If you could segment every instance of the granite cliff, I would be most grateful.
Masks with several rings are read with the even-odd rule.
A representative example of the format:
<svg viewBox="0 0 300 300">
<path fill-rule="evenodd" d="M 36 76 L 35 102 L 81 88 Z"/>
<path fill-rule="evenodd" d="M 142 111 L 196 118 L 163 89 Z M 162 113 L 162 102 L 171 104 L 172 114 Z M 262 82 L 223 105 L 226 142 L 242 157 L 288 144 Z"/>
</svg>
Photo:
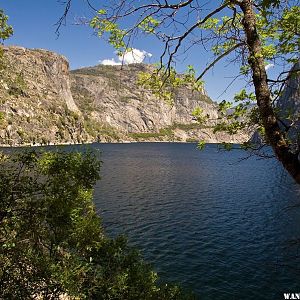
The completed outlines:
<svg viewBox="0 0 300 300">
<path fill-rule="evenodd" d="M 281 119 L 281 125 L 284 126 L 291 143 L 293 144 L 293 148 L 298 149 L 300 144 L 300 91 L 300 61 L 294 65 L 289 74 L 288 79 L 286 83 L 285 88 L 281 96 L 278 100 L 277 105 Z"/>
<path fill-rule="evenodd" d="M 204 93 L 195 92 L 187 88 L 178 88 L 173 107 L 156 98 L 151 92 L 137 85 L 137 77 L 139 72 L 148 70 L 149 66 L 141 64 L 122 66 L 98 66 L 80 69 L 69 72 L 69 66 L 67 60 L 62 56 L 46 50 L 32 50 L 19 47 L 4 47 L 4 59 L 0 71 L 0 145 L 16 145 L 42 143 L 47 144 L 94 142 L 95 141 L 107 142 L 138 141 L 190 141 L 205 140 L 209 142 L 241 142 L 247 140 L 247 135 L 241 135 L 233 137 L 223 133 L 214 134 L 209 126 L 201 126 L 193 121 L 191 113 L 196 107 L 202 107 L 204 113 L 215 119 L 218 114 L 216 104 Z"/>
<path fill-rule="evenodd" d="M 67 61 L 64 57 L 49 51 L 41 50 L 31 50 L 20 47 L 4 47 L 4 56 L 0 76 L 0 144 L 16 145 L 41 143 L 45 144 L 53 142 L 75 141 L 81 133 L 80 125 L 73 116 L 80 114 L 79 110 L 73 99 L 70 89 L 69 66 Z"/>
<path fill-rule="evenodd" d="M 286 135 L 289 139 L 290 146 L 293 151 L 298 151 L 300 146 L 300 86 L 300 61 L 292 67 L 289 73 L 283 89 L 282 93 L 275 103 L 278 112 L 279 124 L 282 129 L 286 131 Z M 263 137 L 262 138 L 257 131 L 253 133 L 251 138 L 251 142 L 255 144 L 264 144 L 266 143 Z"/>
</svg>

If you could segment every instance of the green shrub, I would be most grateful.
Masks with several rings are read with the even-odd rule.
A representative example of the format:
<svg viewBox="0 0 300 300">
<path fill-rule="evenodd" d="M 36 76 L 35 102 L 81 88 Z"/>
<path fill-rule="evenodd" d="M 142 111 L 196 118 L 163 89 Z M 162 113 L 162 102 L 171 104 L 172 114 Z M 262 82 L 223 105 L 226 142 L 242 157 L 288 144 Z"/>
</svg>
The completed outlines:
<svg viewBox="0 0 300 300">
<path fill-rule="evenodd" d="M 19 73 L 15 78 L 10 79 L 8 94 L 9 92 L 9 95 L 18 96 L 25 96 L 26 84 L 23 77 L 23 74 Z"/>
<path fill-rule="evenodd" d="M 0 299 L 31 299 L 38 296 L 42 299 L 58 299 L 60 295 L 67 295 L 73 299 L 118 299 L 188 299 L 177 286 L 159 285 L 157 281 L 157 276 L 143 260 L 138 252 L 130 248 L 124 238 L 109 239 L 104 233 L 100 220 L 95 211 L 92 199 L 93 187 L 99 177 L 100 162 L 90 153 L 67 153 L 49 152 L 39 153 L 35 151 L 31 151 L 18 154 L 0 156 Z"/>
<path fill-rule="evenodd" d="M 195 143 L 199 142 L 199 139 L 195 138 L 190 138 L 186 139 L 186 142 L 189 143 Z"/>
<path fill-rule="evenodd" d="M 132 98 L 134 97 L 130 96 L 125 96 L 121 95 L 119 99 L 120 102 L 126 103 L 130 103 Z"/>
<path fill-rule="evenodd" d="M 189 131 L 195 129 L 199 129 L 204 128 L 204 126 L 198 123 L 191 123 L 187 124 L 179 123 L 174 123 L 174 124 L 164 128 L 160 128 L 159 132 L 146 132 L 130 133 L 129 136 L 135 139 L 144 139 L 155 138 L 159 139 L 164 137 L 168 137 L 169 139 L 173 139 L 174 137 L 174 130 L 176 129 L 180 129 L 185 131 Z"/>
<path fill-rule="evenodd" d="M 85 129 L 88 134 L 95 138 L 108 137 L 114 140 L 119 140 L 120 138 L 118 134 L 114 128 L 108 125 L 104 124 L 102 124 L 93 119 L 88 117 L 89 116 L 85 116 L 83 125 Z"/>
<path fill-rule="evenodd" d="M 5 118 L 6 114 L 4 112 L 0 112 L 0 127 L 1 127 L 6 123 L 6 119 Z"/>
<path fill-rule="evenodd" d="M 175 123 L 169 128 L 174 129 L 180 129 L 185 131 L 189 131 L 195 129 L 201 129 L 205 127 L 201 124 L 197 123 L 190 123 L 186 124 L 182 123 Z"/>
</svg>

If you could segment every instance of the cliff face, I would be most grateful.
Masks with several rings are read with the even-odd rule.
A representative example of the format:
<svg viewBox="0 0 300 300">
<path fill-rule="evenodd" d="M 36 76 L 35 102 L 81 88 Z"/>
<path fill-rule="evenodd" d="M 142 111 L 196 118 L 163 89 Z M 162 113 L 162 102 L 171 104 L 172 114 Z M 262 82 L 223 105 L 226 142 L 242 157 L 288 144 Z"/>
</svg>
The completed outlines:
<svg viewBox="0 0 300 300">
<path fill-rule="evenodd" d="M 284 90 L 282 96 L 278 99 L 277 106 L 279 110 L 282 123 L 285 128 L 289 128 L 287 132 L 288 136 L 293 144 L 293 147 L 296 151 L 299 147 L 300 143 L 300 134 L 299 136 L 300 128 L 300 60 L 292 69 L 289 75 L 289 78 L 287 82 Z"/>
<path fill-rule="evenodd" d="M 69 68 L 68 62 L 64 57 L 48 51 L 42 50 L 31 50 L 19 47 L 4 47 L 3 69 L 1 69 L 0 92 L 0 143 L 4 144 L 45 143 L 68 140 L 75 140 L 77 134 L 81 134 L 78 125 L 69 116 L 73 114 L 78 114 L 79 110 L 73 99 L 70 89 Z"/>
<path fill-rule="evenodd" d="M 300 112 L 300 61 L 296 64 L 295 64 L 291 71 L 289 75 L 289 77 L 282 95 L 279 99 L 277 105 L 281 112 L 285 114 L 291 114 L 295 115 L 295 113 Z"/>
<path fill-rule="evenodd" d="M 193 121 L 191 112 L 198 107 L 202 107 L 204 115 L 209 115 L 210 118 L 216 119 L 218 115 L 217 106 L 208 96 L 203 93 L 196 92 L 186 88 L 179 88 L 176 92 L 176 96 L 174 100 L 174 106 L 156 98 L 151 92 L 137 85 L 138 73 L 150 71 L 150 67 L 142 64 L 134 64 L 136 65 L 118 66 L 105 66 L 101 65 L 93 67 L 79 69 L 71 72 L 72 92 L 74 98 L 85 118 L 102 126 L 112 128 L 121 135 L 121 139 L 143 141 L 191 141 L 204 140 L 208 142 L 240 142 L 246 140 L 246 136 L 239 136 L 234 138 L 226 134 L 221 133 L 213 134 L 211 129 L 206 126 L 202 126 Z"/>
<path fill-rule="evenodd" d="M 138 73 L 150 71 L 148 66 L 139 64 L 136 65 L 118 66 L 106 66 L 100 65 L 95 67 L 79 69 L 71 72 L 72 84 L 72 92 L 77 103 L 80 103 L 82 112 L 86 110 L 86 106 L 83 100 L 89 101 L 91 111 L 93 112 L 93 117 L 116 128 L 121 131 L 129 133 L 138 133 L 156 131 L 160 129 L 176 123 L 182 124 L 191 123 L 192 119 L 191 112 L 200 105 L 204 108 L 204 112 L 216 118 L 216 107 L 208 97 L 202 94 L 185 89 L 181 89 L 177 91 L 175 100 L 173 106 L 155 98 L 151 92 L 140 87 L 136 84 Z"/>
<path fill-rule="evenodd" d="M 141 71 L 146 71 L 149 67 L 145 65 L 115 66 L 99 66 L 74 70 L 69 74 L 68 62 L 64 57 L 46 50 L 31 50 L 19 47 L 4 47 L 4 61 L 0 71 L 0 144 L 71 143 L 101 141 L 178 141 L 205 140 L 209 142 L 240 142 L 246 140 L 248 136 L 239 136 L 234 139 L 226 134 L 213 134 L 211 129 L 197 124 L 192 120 L 191 112 L 197 107 L 202 107 L 206 115 L 217 118 L 217 107 L 205 94 L 194 92 L 186 88 L 182 88 L 177 91 L 173 107 L 155 98 L 151 92 L 140 87 L 136 84 L 137 74 Z"/>
</svg>

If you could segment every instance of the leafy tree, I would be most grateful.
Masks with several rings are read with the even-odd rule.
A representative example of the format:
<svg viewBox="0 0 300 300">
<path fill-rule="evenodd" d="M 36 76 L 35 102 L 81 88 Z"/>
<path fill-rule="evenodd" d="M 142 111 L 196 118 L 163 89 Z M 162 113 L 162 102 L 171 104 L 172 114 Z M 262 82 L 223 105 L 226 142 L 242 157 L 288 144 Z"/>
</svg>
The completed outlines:
<svg viewBox="0 0 300 300">
<path fill-rule="evenodd" d="M 288 71 L 298 61 L 300 22 L 300 10 L 298 1 L 246 0 L 231 0 L 202 2 L 195 0 L 163 1 L 159 0 L 149 1 L 117 0 L 96 8 L 89 3 L 96 13 L 90 24 L 100 37 L 104 37 L 116 48 L 120 56 L 130 49 L 135 37 L 143 34 L 155 37 L 163 43 L 163 49 L 158 69 L 152 74 L 140 74 L 146 86 L 168 101 L 172 100 L 172 86 L 189 85 L 197 89 L 201 88 L 201 80 L 205 73 L 218 62 L 226 57 L 233 63 L 239 64 L 241 70 L 235 75 L 247 77 L 254 88 L 253 92 L 242 91 L 236 95 L 234 102 L 223 101 L 220 106 L 220 117 L 214 131 L 225 130 L 233 134 L 242 129 L 249 127 L 256 128 L 263 134 L 266 141 L 272 147 L 277 158 L 298 184 L 300 181 L 300 162 L 298 158 L 300 152 L 299 141 L 290 140 L 288 133 L 292 126 L 282 126 L 283 118 L 276 108 L 276 102 L 287 80 L 296 74 L 299 70 Z M 174 76 L 174 64 L 179 55 L 195 47 L 203 46 L 214 54 L 214 58 L 201 73 L 198 77 L 191 66 L 187 72 L 185 78 Z M 278 78 L 269 78 L 264 67 L 269 63 L 284 66 L 283 70 L 278 74 Z M 69 0 L 65 15 L 70 7 L 72 0 Z M 198 114 L 198 119 L 203 121 L 203 116 Z M 292 116 L 296 122 L 299 116 Z M 244 144 L 245 149 L 250 144 Z"/>
<path fill-rule="evenodd" d="M 0 10 L 0 41 L 2 42 L 7 39 L 13 34 L 13 30 L 12 26 L 11 26 L 7 24 L 8 18 L 9 17 L 5 15 L 3 10 L 1 8 Z"/>
<path fill-rule="evenodd" d="M 93 191 L 92 187 L 99 178 L 99 171 L 100 163 L 92 153 L 80 153 L 45 152 L 28 151 L 17 154 L 1 154 L 0 163 L 0 299 L 31 299 L 40 297 L 44 299 L 58 299 L 62 294 L 74 299 L 192 299 L 188 296 L 184 296 L 177 286 L 157 284 L 157 276 L 136 250 L 130 248 L 123 236 L 112 240 L 105 235 L 99 218 L 96 213 L 92 198 Z"/>
<path fill-rule="evenodd" d="M 5 40 L 9 38 L 13 33 L 13 27 L 7 24 L 8 18 L 9 17 L 5 15 L 3 10 L 0 9 L 0 79 L 2 79 L 2 74 L 6 67 L 3 57 L 3 50 L 1 46 Z"/>
</svg>

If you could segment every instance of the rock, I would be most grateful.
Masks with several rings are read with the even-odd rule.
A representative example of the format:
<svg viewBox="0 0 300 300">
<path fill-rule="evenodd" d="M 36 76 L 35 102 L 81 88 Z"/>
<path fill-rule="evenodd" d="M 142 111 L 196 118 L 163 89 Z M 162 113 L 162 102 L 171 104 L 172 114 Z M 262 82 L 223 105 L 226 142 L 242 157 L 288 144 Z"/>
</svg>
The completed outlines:
<svg viewBox="0 0 300 300">
<path fill-rule="evenodd" d="M 194 109 L 200 106 L 206 114 L 213 118 L 218 117 L 217 106 L 207 95 L 205 91 L 195 92 L 186 87 L 177 89 L 173 107 L 158 99 L 149 91 L 137 85 L 138 72 L 151 70 L 152 66 L 141 64 L 136 64 L 125 66 L 98 66 L 80 69 L 69 72 L 69 64 L 65 57 L 49 51 L 40 49 L 31 50 L 21 47 L 4 47 L 4 61 L 6 67 L 0 75 L 0 110 L 1 114 L 0 123 L 0 144 L 50 144 L 89 142 L 156 141 L 190 141 L 205 140 L 209 142 L 244 142 L 247 138 L 247 134 L 234 137 L 224 133 L 214 134 L 211 129 L 195 123 L 191 114 Z M 9 131 L 5 130 L 8 123 L 10 127 Z"/>
<path fill-rule="evenodd" d="M 204 115 L 208 115 L 215 120 L 218 116 L 217 105 L 206 94 L 206 92 L 201 93 L 193 91 L 187 87 L 177 89 L 173 106 L 155 97 L 152 92 L 137 85 L 137 80 L 139 72 L 150 72 L 153 67 L 143 64 L 133 64 L 124 66 L 108 66 L 100 65 L 71 71 L 71 87 L 73 96 L 83 114 L 89 114 L 94 121 L 99 123 L 103 123 L 126 136 L 126 140 L 139 140 L 143 141 L 164 140 L 176 140 L 180 141 L 197 140 L 203 139 L 210 142 L 241 142 L 247 139 L 247 135 L 239 135 L 235 138 L 225 133 L 214 134 L 211 129 L 204 128 L 193 122 L 192 111 L 197 107 L 202 107 Z"/>
<path fill-rule="evenodd" d="M 299 148 L 300 142 L 300 62 L 296 63 L 289 74 L 289 78 L 284 89 L 283 93 L 279 99 L 278 98 L 277 106 L 279 110 L 279 115 L 282 122 L 280 125 L 284 128 L 288 128 L 287 134 L 292 143 L 292 147 L 296 150 Z"/>
<path fill-rule="evenodd" d="M 282 115 L 286 115 L 290 114 L 294 115 L 300 112 L 300 61 L 294 65 L 290 72 L 288 81 L 287 82 L 283 92 L 280 98 L 278 99 L 277 106 L 280 110 L 280 114 Z"/>
</svg>

